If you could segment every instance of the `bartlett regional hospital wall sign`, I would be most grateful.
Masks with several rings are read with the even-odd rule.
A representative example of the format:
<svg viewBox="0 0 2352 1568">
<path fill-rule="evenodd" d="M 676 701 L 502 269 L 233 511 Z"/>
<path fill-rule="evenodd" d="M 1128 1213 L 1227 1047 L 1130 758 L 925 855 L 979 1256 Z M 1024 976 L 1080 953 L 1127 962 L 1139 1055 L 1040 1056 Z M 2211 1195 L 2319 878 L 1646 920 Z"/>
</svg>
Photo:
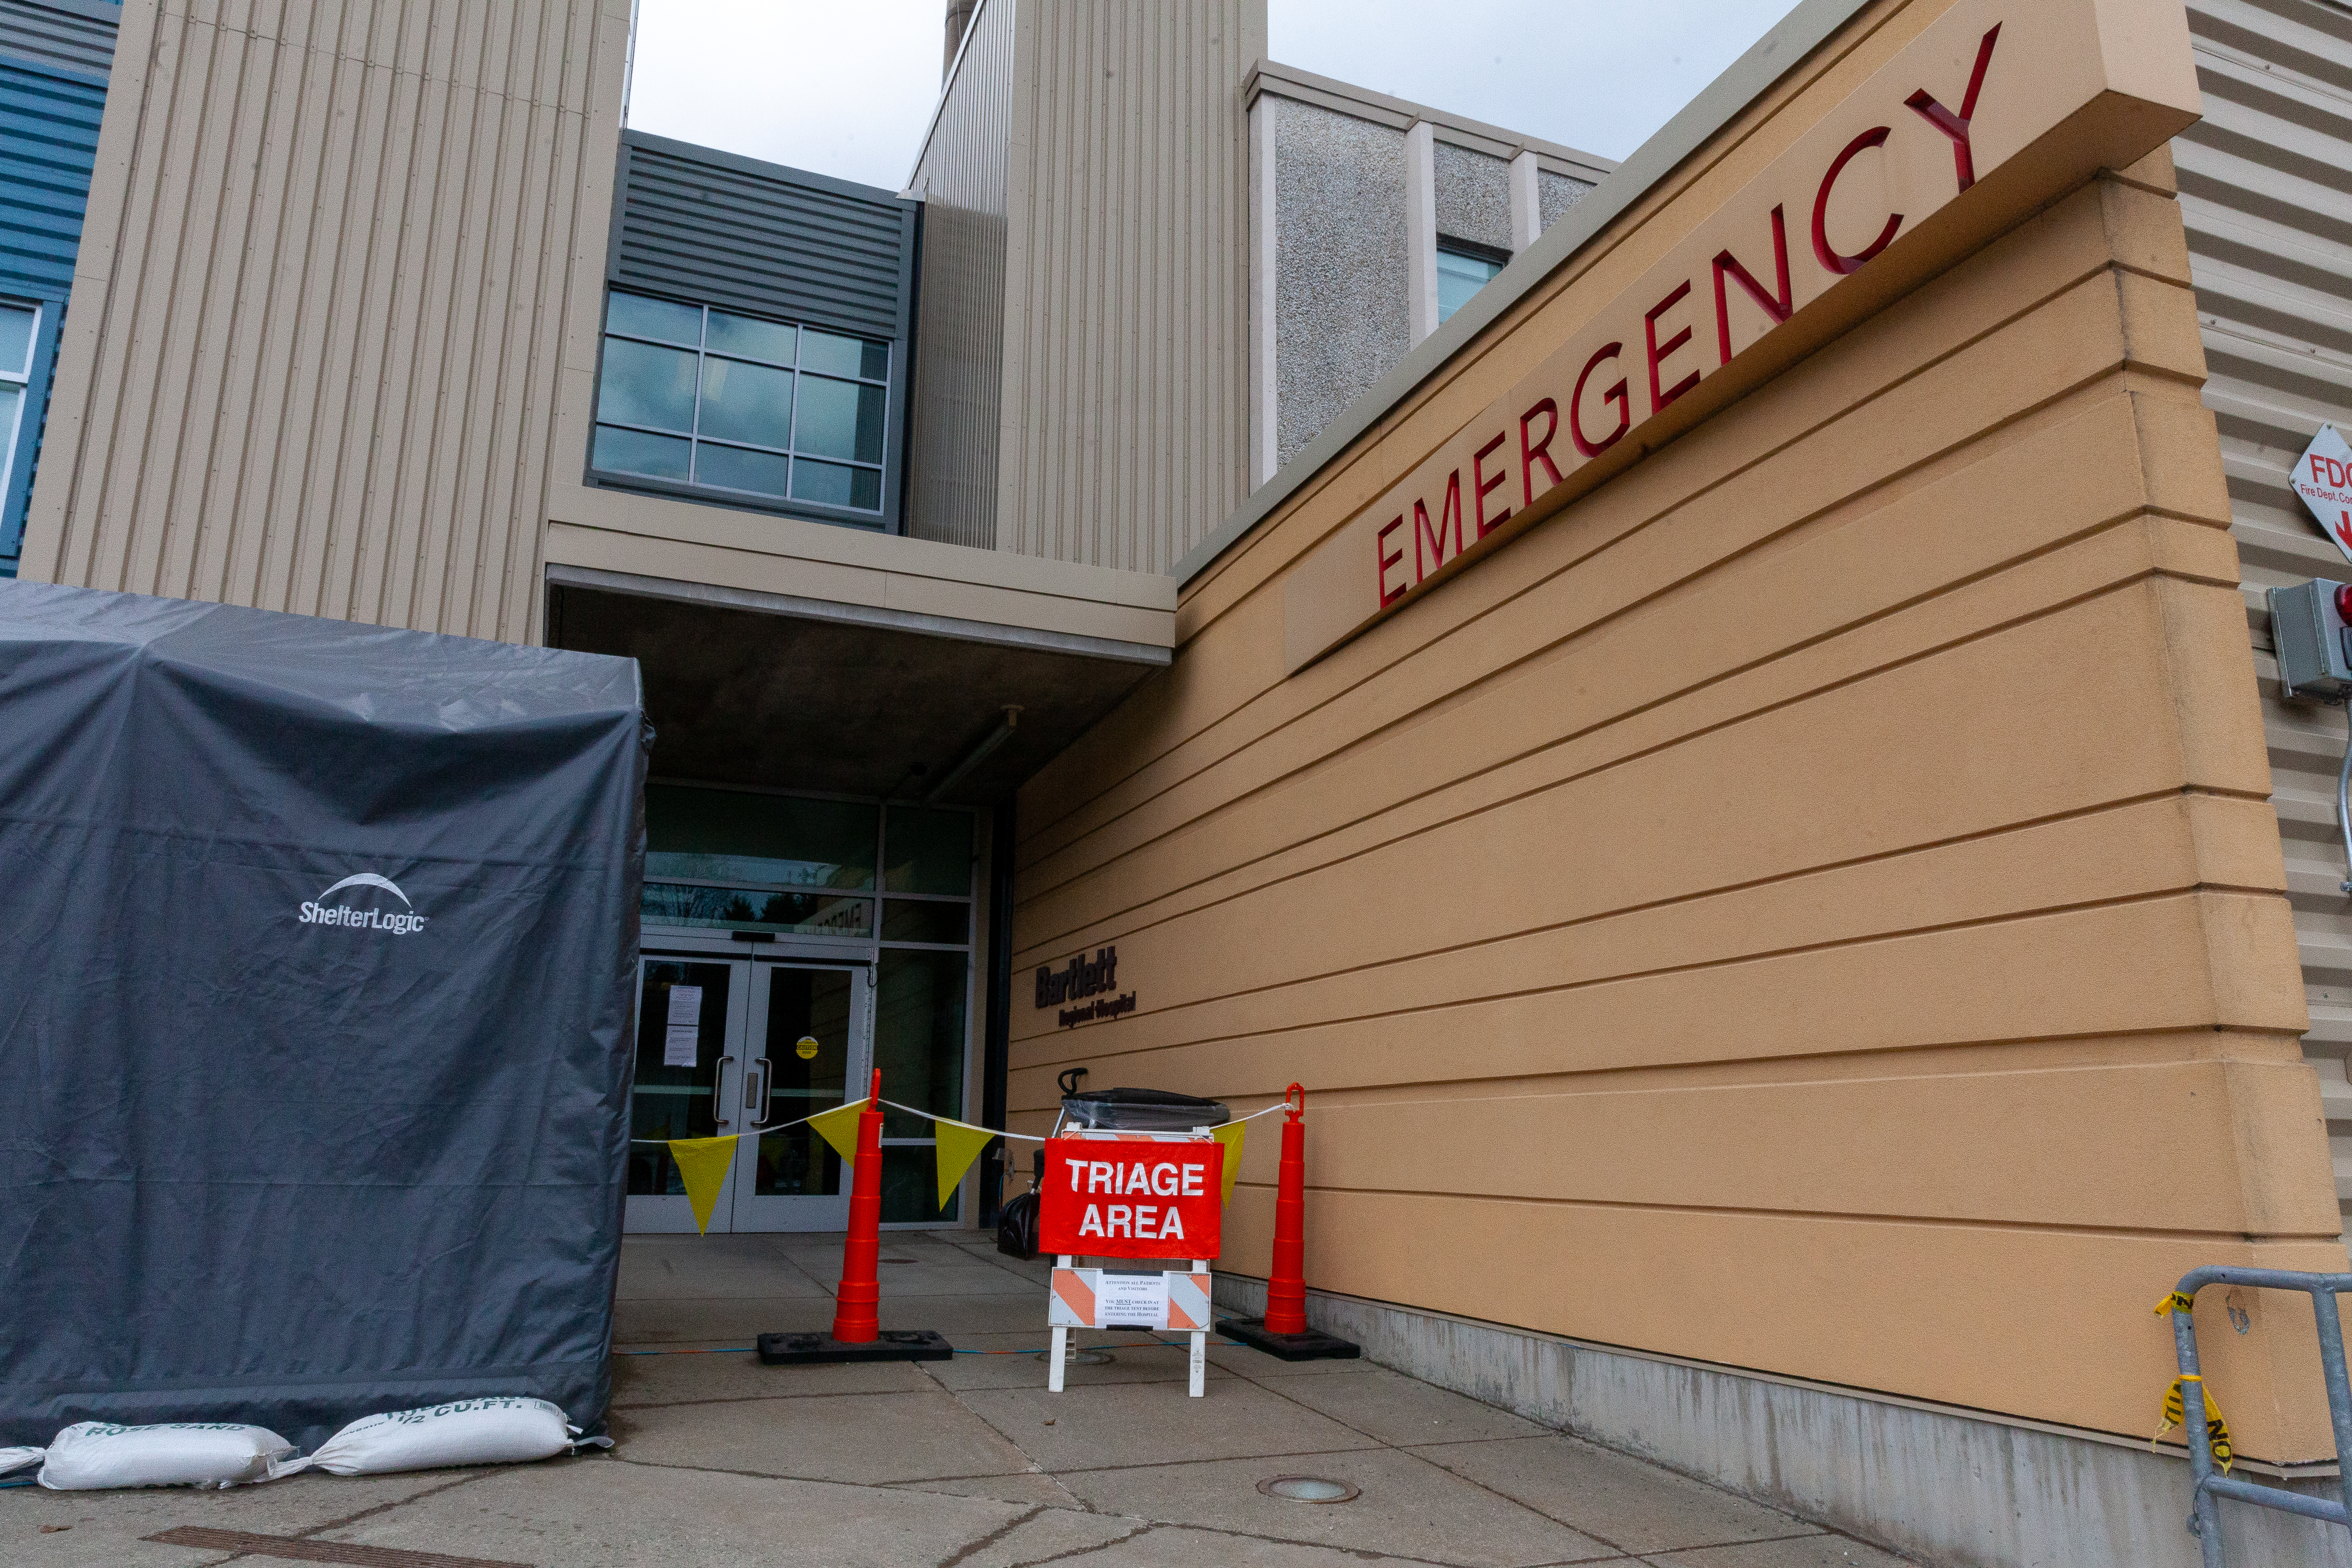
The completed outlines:
<svg viewBox="0 0 2352 1568">
<path fill-rule="evenodd" d="M 1950 260 L 2097 171 L 2136 163 L 2198 117 L 2200 101 L 2180 0 L 1958 0 L 1621 293 L 1577 325 L 1530 374 L 1301 562 L 1285 584 L 1286 668 L 1295 671 L 1507 537 L 1562 506 L 1786 366 Z M 1521 331 L 1559 331 L 1538 316 Z M 1889 20 L 1899 27 L 1924 5 Z"/>
<path fill-rule="evenodd" d="M 1082 953 L 1057 966 L 1040 966 L 1035 972 L 1035 1007 L 1057 1007 L 1057 1026 L 1067 1028 L 1083 1023 L 1117 1018 L 1135 1010 L 1138 997 L 1132 990 L 1120 994 L 1118 989 L 1118 954 L 1115 945 L 1097 950 L 1091 960 Z"/>
</svg>

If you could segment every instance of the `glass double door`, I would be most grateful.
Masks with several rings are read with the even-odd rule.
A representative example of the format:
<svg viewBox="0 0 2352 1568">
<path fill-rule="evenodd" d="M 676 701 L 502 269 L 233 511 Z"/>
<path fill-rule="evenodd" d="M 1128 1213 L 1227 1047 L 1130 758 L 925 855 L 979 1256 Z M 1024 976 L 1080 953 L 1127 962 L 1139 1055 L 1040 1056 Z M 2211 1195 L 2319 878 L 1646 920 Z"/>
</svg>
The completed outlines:
<svg viewBox="0 0 2352 1568">
<path fill-rule="evenodd" d="M 740 1134 L 729 1178 L 710 1217 L 709 1231 L 840 1230 L 847 1222 L 847 1173 L 839 1156 L 813 1128 L 788 1124 L 863 1095 L 870 1064 L 869 966 L 803 959 L 646 952 L 640 960 L 637 1045 L 625 1229 L 633 1232 L 693 1232 L 697 1225 L 680 1173 L 662 1140 Z"/>
</svg>

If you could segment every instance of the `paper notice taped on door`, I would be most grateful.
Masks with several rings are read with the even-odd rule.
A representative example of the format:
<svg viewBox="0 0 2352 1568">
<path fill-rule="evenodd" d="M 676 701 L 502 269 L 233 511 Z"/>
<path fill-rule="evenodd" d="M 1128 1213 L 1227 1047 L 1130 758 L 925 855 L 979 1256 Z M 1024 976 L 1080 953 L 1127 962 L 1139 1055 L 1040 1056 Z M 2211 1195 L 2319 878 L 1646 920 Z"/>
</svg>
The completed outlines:
<svg viewBox="0 0 2352 1568">
<path fill-rule="evenodd" d="M 703 987 L 694 985 L 674 985 L 669 989 L 663 1062 L 666 1067 L 694 1068 L 698 1063 L 699 1019 L 703 997 Z"/>
</svg>

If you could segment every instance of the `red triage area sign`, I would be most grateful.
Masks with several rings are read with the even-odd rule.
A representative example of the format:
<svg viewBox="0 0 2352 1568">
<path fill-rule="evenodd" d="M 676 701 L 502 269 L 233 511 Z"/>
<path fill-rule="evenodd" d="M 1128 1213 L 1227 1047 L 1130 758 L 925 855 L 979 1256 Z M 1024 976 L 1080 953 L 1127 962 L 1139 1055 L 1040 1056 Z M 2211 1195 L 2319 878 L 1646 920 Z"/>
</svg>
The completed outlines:
<svg viewBox="0 0 2352 1568">
<path fill-rule="evenodd" d="M 1056 1138 L 1045 1142 L 1045 1173 L 1040 1191 L 1040 1250 L 1047 1253 L 1107 1257 L 1214 1258 L 1220 1251 L 1223 1146 L 1213 1140 L 1147 1141 L 1124 1138 Z"/>
</svg>

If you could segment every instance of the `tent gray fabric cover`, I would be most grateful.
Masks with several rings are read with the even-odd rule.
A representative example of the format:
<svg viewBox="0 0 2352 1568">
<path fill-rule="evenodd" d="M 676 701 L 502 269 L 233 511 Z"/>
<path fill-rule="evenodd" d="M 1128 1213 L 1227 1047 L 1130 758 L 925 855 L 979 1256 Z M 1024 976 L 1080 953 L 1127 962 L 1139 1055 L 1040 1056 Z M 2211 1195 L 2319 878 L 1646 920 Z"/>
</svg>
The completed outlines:
<svg viewBox="0 0 2352 1568">
<path fill-rule="evenodd" d="M 128 595 L 0 582 L 0 1444 L 42 1445 L 72 1421 L 242 1420 L 269 1426 L 308 1450 L 355 1416 L 497 1393 L 544 1396 L 585 1427 L 603 1417 L 624 1193 L 646 752 L 635 661 Z"/>
</svg>

